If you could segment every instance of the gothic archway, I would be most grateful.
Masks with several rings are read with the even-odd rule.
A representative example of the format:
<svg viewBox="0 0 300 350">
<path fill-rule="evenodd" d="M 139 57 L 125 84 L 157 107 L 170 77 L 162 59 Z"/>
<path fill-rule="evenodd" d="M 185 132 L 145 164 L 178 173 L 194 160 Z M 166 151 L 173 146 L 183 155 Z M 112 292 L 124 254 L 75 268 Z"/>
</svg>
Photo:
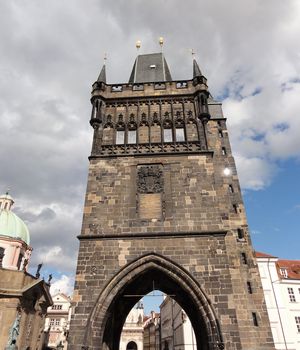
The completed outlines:
<svg viewBox="0 0 300 350">
<path fill-rule="evenodd" d="M 118 350 L 121 332 L 127 315 L 140 298 L 140 295 L 145 295 L 153 289 L 153 284 L 158 289 L 172 297 L 184 309 L 191 321 L 195 332 L 198 350 L 204 350 L 223 349 L 223 342 L 220 327 L 211 303 L 199 285 L 191 275 L 183 268 L 165 257 L 155 254 L 149 254 L 141 257 L 122 268 L 106 286 L 100 295 L 87 321 L 87 325 L 85 335 L 85 345 L 90 349 L 96 350 L 101 349 Z"/>
</svg>

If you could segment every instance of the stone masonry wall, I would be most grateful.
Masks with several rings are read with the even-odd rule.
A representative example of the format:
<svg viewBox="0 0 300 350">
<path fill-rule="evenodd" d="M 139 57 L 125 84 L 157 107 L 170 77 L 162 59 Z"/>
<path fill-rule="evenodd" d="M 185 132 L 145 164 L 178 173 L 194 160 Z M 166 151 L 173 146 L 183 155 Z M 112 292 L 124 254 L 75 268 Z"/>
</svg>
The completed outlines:
<svg viewBox="0 0 300 350">
<path fill-rule="evenodd" d="M 187 81 L 185 89 L 178 89 L 175 82 L 166 82 L 164 90 L 156 90 L 154 84 L 144 84 L 144 91 L 135 91 L 131 85 L 122 84 L 120 92 L 113 92 L 111 87 L 104 84 L 100 89 L 95 83 L 92 95 L 92 104 L 98 98 L 104 101 L 98 113 L 101 117 L 94 121 L 94 140 L 86 196 L 74 295 L 75 313 L 72 319 L 70 333 L 70 350 L 79 350 L 84 345 L 84 337 L 90 316 L 97 306 L 97 299 L 105 287 L 122 268 L 136 259 L 150 253 L 159 254 L 184 268 L 202 287 L 216 313 L 224 339 L 225 350 L 269 350 L 274 349 L 258 271 L 254 257 L 236 169 L 220 104 L 209 98 L 208 107 L 211 118 L 208 123 L 200 121 L 200 108 L 197 94 L 207 91 L 206 79 L 202 77 L 202 83 L 194 85 L 192 81 Z M 174 147 L 180 147 L 180 141 L 176 145 L 165 141 L 158 154 L 147 152 L 153 145 L 147 145 L 151 133 L 150 142 L 160 142 L 163 134 L 151 124 L 156 112 L 161 119 L 169 112 L 175 123 L 177 112 L 185 116 L 187 141 L 195 140 L 199 143 L 194 149 L 171 154 Z M 125 143 L 118 148 L 111 147 L 106 153 L 99 152 L 102 145 L 114 142 L 118 128 L 112 132 L 110 123 L 128 122 L 132 113 L 136 116 L 135 122 L 139 122 L 137 134 L 139 144 L 144 146 L 133 157 L 127 153 Z M 140 167 L 151 168 L 149 179 L 140 178 L 138 171 Z M 154 168 L 162 170 L 161 182 L 155 174 Z M 92 327 L 94 336 L 99 333 L 97 321 Z M 103 116 L 105 121 L 104 130 L 98 124 Z M 102 349 L 100 342 L 92 350 Z M 148 118 L 151 123 L 144 122 L 142 118 Z M 194 118 L 187 119 L 189 111 Z M 147 212 L 147 200 L 149 200 L 149 211 Z M 145 186 L 151 190 L 144 191 Z"/>
<path fill-rule="evenodd" d="M 230 155 L 230 145 L 218 136 L 216 123 L 211 123 L 208 128 L 210 143 L 225 143 L 229 154 L 184 155 L 158 157 L 126 157 L 91 160 L 82 232 L 82 236 L 90 237 L 91 240 L 81 240 L 74 299 L 78 302 L 75 312 L 76 338 L 78 342 L 83 335 L 84 327 L 80 330 L 95 304 L 96 299 L 104 285 L 126 264 L 144 254 L 154 252 L 166 256 L 189 271 L 205 290 L 217 312 L 225 338 L 226 349 L 272 349 L 271 338 L 257 267 L 254 259 L 243 205 L 233 159 Z M 164 219 L 141 220 L 137 208 L 137 165 L 161 164 L 163 168 L 164 184 Z M 229 166 L 232 172 L 231 176 L 225 176 L 223 172 L 225 166 Z M 259 326 L 254 326 L 252 312 L 256 313 Z M 237 231 L 238 227 L 244 231 L 244 237 L 239 239 Z M 253 294 L 248 293 L 247 282 L 251 283 Z M 237 213 L 233 208 L 233 202 L 239 207 Z M 243 260 L 241 253 L 244 253 L 247 261 Z M 164 234 L 172 235 L 164 238 Z M 234 189 L 229 191 L 229 185 Z"/>
</svg>

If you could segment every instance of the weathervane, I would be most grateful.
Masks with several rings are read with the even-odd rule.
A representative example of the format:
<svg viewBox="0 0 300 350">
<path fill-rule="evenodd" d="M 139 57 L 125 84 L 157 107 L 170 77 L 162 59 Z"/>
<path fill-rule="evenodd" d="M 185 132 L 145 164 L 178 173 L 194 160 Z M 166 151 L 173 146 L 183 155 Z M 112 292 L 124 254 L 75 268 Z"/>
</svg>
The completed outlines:
<svg viewBox="0 0 300 350">
<path fill-rule="evenodd" d="M 192 59 L 195 59 L 195 56 L 196 54 L 193 48 L 190 49 L 190 50 L 192 57 Z"/>
</svg>

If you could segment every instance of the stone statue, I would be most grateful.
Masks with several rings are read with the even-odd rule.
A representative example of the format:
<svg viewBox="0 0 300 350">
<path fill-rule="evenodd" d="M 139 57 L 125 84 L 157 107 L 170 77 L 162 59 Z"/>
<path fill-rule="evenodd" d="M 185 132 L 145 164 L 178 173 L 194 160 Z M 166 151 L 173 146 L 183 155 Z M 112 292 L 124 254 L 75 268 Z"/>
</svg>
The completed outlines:
<svg viewBox="0 0 300 350">
<path fill-rule="evenodd" d="M 47 283 L 47 284 L 51 285 L 50 284 L 53 277 L 52 274 L 49 274 L 49 275 Z"/>
<path fill-rule="evenodd" d="M 42 267 L 43 264 L 42 263 L 38 264 L 38 265 L 35 277 L 38 278 L 40 277 L 40 271 Z"/>
<path fill-rule="evenodd" d="M 5 350 L 17 350 L 18 348 L 16 344 L 19 333 L 20 323 L 21 315 L 22 314 L 18 313 L 14 322 L 11 328 L 10 328 L 8 340 Z"/>
</svg>

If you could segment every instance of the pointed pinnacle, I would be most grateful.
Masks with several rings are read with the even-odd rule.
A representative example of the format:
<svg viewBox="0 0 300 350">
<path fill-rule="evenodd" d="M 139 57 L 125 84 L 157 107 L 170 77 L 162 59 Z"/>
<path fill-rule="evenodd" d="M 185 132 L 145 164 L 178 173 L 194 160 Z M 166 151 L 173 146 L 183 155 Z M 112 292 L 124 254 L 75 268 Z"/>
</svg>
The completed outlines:
<svg viewBox="0 0 300 350">
<path fill-rule="evenodd" d="M 198 76 L 202 76 L 202 73 L 195 58 L 193 60 L 193 78 L 197 77 Z"/>
<path fill-rule="evenodd" d="M 98 78 L 97 81 L 97 82 L 101 82 L 106 83 L 106 68 L 105 63 L 102 68 Z"/>
</svg>

